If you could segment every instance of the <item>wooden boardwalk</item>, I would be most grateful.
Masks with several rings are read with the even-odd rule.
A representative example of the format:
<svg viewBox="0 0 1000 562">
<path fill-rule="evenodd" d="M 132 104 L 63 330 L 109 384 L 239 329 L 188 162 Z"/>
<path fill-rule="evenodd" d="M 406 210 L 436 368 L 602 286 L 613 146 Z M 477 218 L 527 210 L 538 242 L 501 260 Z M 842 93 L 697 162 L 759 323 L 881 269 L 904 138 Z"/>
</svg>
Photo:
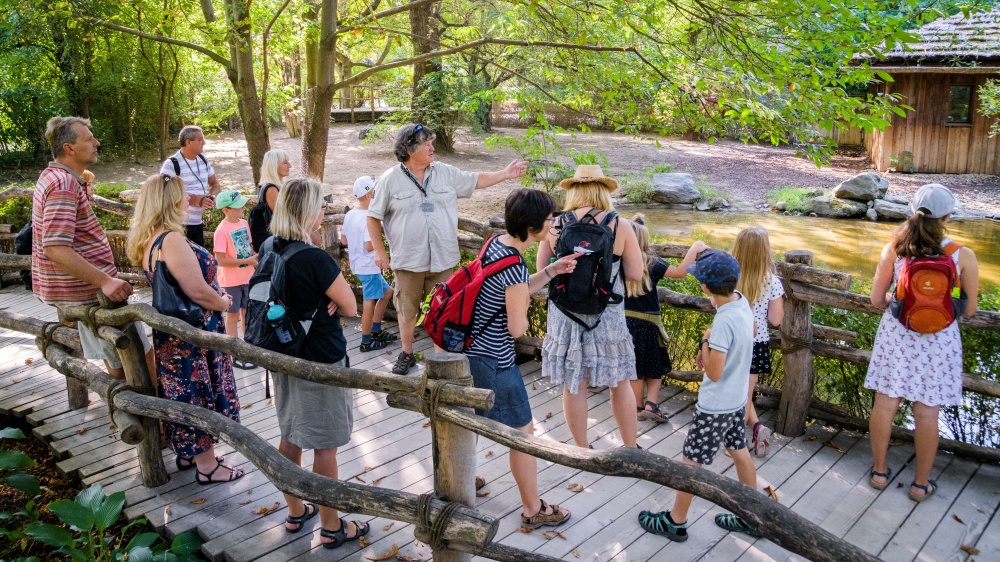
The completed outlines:
<svg viewBox="0 0 1000 562">
<path fill-rule="evenodd" d="M 195 527 L 205 541 L 202 552 L 211 560 L 363 560 L 376 557 L 398 544 L 400 556 L 430 559 L 429 549 L 413 543 L 413 526 L 379 518 L 371 519 L 370 545 L 362 549 L 353 545 L 334 550 L 321 549 L 318 528 L 295 535 L 284 533 L 282 522 L 286 514 L 282 495 L 249 463 L 224 443 L 217 448 L 231 463 L 242 464 L 248 475 L 236 482 L 203 487 L 195 485 L 192 472 L 176 474 L 172 452 L 164 451 L 171 481 L 155 490 L 142 487 L 134 448 L 121 443 L 111 431 L 106 405 L 92 392 L 89 408 L 67 412 L 64 378 L 45 363 L 30 336 L 0 329 L 0 413 L 27 418 L 36 436 L 49 442 L 63 472 L 126 494 L 128 518 L 144 517 L 169 537 Z M 891 448 L 889 457 L 894 479 L 883 493 L 867 486 L 871 457 L 867 436 L 814 423 L 801 438 L 776 437 L 770 455 L 757 461 L 759 488 L 773 487 L 782 503 L 831 532 L 889 561 L 968 560 L 963 544 L 979 550 L 976 561 L 1000 560 L 1000 467 L 939 454 L 934 471 L 941 489 L 934 498 L 918 505 L 907 498 L 906 487 L 913 475 L 914 452 L 911 443 Z M 599 476 L 540 461 L 539 485 L 544 500 L 570 508 L 574 517 L 560 530 L 565 538 L 546 539 L 540 530 L 529 534 L 519 533 L 520 500 L 508 467 L 507 449 L 481 437 L 478 444 L 479 472 L 488 482 L 477 508 L 501 519 L 497 541 L 568 560 L 598 561 L 683 560 L 743 561 L 799 559 L 770 542 L 722 531 L 712 522 L 720 508 L 696 498 L 689 515 L 691 540 L 678 544 L 642 531 L 636 521 L 639 511 L 669 509 L 674 497 L 672 489 L 628 478 Z M 350 444 L 339 450 L 340 477 L 420 494 L 432 489 L 429 427 L 421 414 L 388 408 L 382 394 L 356 390 L 354 430 Z M 666 423 L 639 422 L 639 443 L 651 452 L 678 460 L 697 396 L 678 386 L 664 386 L 658 401 L 671 419 Z M 521 366 L 540 436 L 561 441 L 571 438 L 562 414 L 560 391 L 542 379 L 537 362 Z M 279 436 L 273 406 L 264 396 L 263 370 L 237 370 L 242 423 L 276 446 Z M 606 389 L 589 395 L 591 437 L 597 449 L 619 446 Z M 52 321 L 56 314 L 18 286 L 0 290 L 0 308 Z M 368 354 L 357 353 L 360 336 L 356 322 L 346 329 L 353 367 L 389 370 L 399 348 Z M 720 453 L 709 470 L 736 478 L 731 460 Z M 427 339 L 417 341 L 417 350 L 427 350 L 431 345 Z M 277 505 L 277 509 L 262 516 L 252 512 Z M 569 491 L 568 484 L 584 485 L 583 493 Z M 774 413 L 766 410 L 761 417 L 768 423 Z M 311 464 L 311 454 L 304 454 L 304 464 Z"/>
</svg>

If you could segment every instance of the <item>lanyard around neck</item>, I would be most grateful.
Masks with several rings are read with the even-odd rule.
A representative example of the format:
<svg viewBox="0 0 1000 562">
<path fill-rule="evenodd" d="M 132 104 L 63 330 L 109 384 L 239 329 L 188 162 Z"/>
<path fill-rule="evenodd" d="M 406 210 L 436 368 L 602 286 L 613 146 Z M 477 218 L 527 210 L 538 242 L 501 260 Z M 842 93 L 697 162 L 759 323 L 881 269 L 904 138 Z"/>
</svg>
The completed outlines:
<svg viewBox="0 0 1000 562">
<path fill-rule="evenodd" d="M 400 166 L 405 175 L 412 181 L 425 197 L 427 196 L 425 185 L 420 182 L 410 171 L 404 164 L 400 163 Z M 425 183 L 429 180 L 428 174 L 429 176 L 430 166 L 425 171 Z"/>
<path fill-rule="evenodd" d="M 202 189 L 204 193 L 208 193 L 207 192 L 205 185 L 200 178 L 200 163 L 199 158 L 196 154 L 195 160 L 197 169 L 197 173 L 190 166 L 188 159 L 181 153 L 179 153 L 189 170 L 198 182 Z"/>
</svg>

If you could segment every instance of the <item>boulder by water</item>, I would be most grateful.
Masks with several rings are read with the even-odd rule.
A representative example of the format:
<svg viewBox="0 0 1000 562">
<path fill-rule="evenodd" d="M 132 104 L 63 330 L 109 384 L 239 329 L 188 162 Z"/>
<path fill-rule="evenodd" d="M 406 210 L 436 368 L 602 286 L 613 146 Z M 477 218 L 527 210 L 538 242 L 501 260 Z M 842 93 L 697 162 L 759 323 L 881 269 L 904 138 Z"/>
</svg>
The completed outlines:
<svg viewBox="0 0 1000 562">
<path fill-rule="evenodd" d="M 877 213 L 874 208 L 870 208 L 866 211 L 865 218 L 873 222 L 875 222 L 879 219 Z"/>
<path fill-rule="evenodd" d="M 912 213 L 908 204 L 901 204 L 893 202 L 887 199 L 876 199 L 873 210 L 877 213 L 879 220 L 902 221 L 910 217 Z"/>
<path fill-rule="evenodd" d="M 657 202 L 667 204 L 690 204 L 700 199 L 701 195 L 695 184 L 691 174 L 683 173 L 661 173 L 652 175 L 652 199 Z"/>
<path fill-rule="evenodd" d="M 901 195 L 886 195 L 884 198 L 885 201 L 901 205 L 909 205 L 909 200 L 905 196 Z"/>
<path fill-rule="evenodd" d="M 865 172 L 856 176 L 839 184 L 833 191 L 833 195 L 837 198 L 865 202 L 884 197 L 889 185 L 888 181 L 882 178 L 873 172 Z"/>
<path fill-rule="evenodd" d="M 840 199 L 830 196 L 819 196 L 804 201 L 808 212 L 821 217 L 834 218 L 855 218 L 864 216 L 868 208 L 865 203 L 844 199 Z"/>
</svg>

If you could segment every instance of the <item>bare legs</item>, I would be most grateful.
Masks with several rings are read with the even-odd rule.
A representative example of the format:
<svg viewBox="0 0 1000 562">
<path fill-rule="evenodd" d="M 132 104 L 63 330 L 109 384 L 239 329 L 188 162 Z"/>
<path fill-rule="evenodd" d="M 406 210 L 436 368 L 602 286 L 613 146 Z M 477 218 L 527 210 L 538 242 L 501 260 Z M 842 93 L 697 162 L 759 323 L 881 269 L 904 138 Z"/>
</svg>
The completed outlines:
<svg viewBox="0 0 1000 562">
<path fill-rule="evenodd" d="M 914 483 L 927 486 L 931 470 L 936 456 L 939 439 L 939 430 L 938 426 L 939 406 L 930 406 L 914 401 L 913 406 L 916 459 Z M 873 458 L 874 472 L 887 473 L 887 454 L 890 440 L 893 419 L 902 400 L 878 392 L 872 411 L 870 421 L 870 436 Z M 923 495 L 923 490 L 911 488 L 913 495 Z M 874 476 L 877 482 L 882 483 L 884 478 Z"/>
<path fill-rule="evenodd" d="M 755 466 L 748 449 L 744 448 L 737 450 L 729 450 L 736 469 L 739 481 L 755 490 L 757 489 L 756 474 Z M 687 520 L 688 512 L 693 499 L 693 495 L 685 492 L 677 491 L 674 505 L 669 512 L 672 520 L 677 524 L 684 524 Z M 702 465 L 682 456 L 683 463 L 696 466 Z"/>
<path fill-rule="evenodd" d="M 755 387 L 759 378 L 759 374 L 750 374 L 749 381 L 748 401 L 746 407 L 746 424 L 752 428 L 759 422 L 759 418 L 755 408 L 753 400 Z"/>
<path fill-rule="evenodd" d="M 612 411 L 621 434 L 624 447 L 636 447 L 637 421 L 635 416 L 636 402 L 631 386 L 627 383 L 619 382 L 616 386 L 610 387 L 610 394 Z M 564 413 L 575 443 L 580 447 L 585 448 L 590 447 L 587 435 L 587 417 L 588 411 L 586 386 L 585 382 L 580 382 L 577 395 L 572 394 L 568 388 L 564 387 L 563 398 Z"/>
<path fill-rule="evenodd" d="M 521 497 L 523 508 L 523 514 L 530 517 L 540 510 L 541 504 L 538 492 L 537 477 L 537 459 L 530 455 L 510 448 L 509 455 L 509 463 L 511 471 L 516 483 Z M 533 422 L 518 429 L 527 434 L 534 434 Z"/>
<path fill-rule="evenodd" d="M 893 419 L 901 401 L 901 398 L 894 398 L 881 393 L 877 393 L 870 417 L 870 439 L 873 457 L 873 471 L 881 473 L 887 473 L 887 455 Z M 883 484 L 886 479 L 874 475 L 875 482 Z"/>
<path fill-rule="evenodd" d="M 331 478 L 338 478 L 337 448 L 314 450 L 314 457 L 313 472 Z M 339 513 L 336 509 L 323 506 L 319 506 L 319 510 L 321 525 L 324 529 L 335 531 L 340 530 Z M 280 439 L 278 451 L 285 457 L 296 464 L 301 466 L 302 448 L 287 441 Z M 283 494 L 288 507 L 290 517 L 297 517 L 305 514 L 305 505 L 300 498 L 287 494 Z M 293 524 L 286 523 L 286 528 Z"/>
<path fill-rule="evenodd" d="M 655 378 L 653 379 L 639 379 L 629 381 L 631 387 L 634 395 L 636 407 L 642 407 L 648 411 L 653 411 L 644 405 L 646 401 L 658 402 L 658 395 L 662 385 L 662 378 Z"/>
</svg>

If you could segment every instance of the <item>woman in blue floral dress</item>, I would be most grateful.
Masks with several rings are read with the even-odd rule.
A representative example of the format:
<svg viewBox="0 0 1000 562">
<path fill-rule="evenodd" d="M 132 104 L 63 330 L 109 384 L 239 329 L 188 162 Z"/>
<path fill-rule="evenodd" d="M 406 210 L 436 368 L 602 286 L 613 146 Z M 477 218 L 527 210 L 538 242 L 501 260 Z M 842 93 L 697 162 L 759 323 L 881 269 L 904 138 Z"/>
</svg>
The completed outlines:
<svg viewBox="0 0 1000 562">
<path fill-rule="evenodd" d="M 128 254 L 133 263 L 141 265 L 151 283 L 156 261 L 162 261 L 177 280 L 182 291 L 206 311 L 198 328 L 221 334 L 225 333 L 223 312 L 229 308 L 231 297 L 221 290 L 216 280 L 217 261 L 208 251 L 185 238 L 182 221 L 187 212 L 188 201 L 183 182 L 177 177 L 155 175 L 146 180 L 141 190 L 127 242 Z M 227 354 L 198 347 L 168 333 L 154 330 L 153 335 L 158 378 L 158 393 L 160 397 L 203 407 L 239 421 L 239 405 L 233 373 L 232 358 Z M 177 468 L 181 470 L 196 467 L 196 480 L 200 485 L 235 480 L 243 476 L 243 470 L 225 465 L 222 458 L 215 455 L 213 436 L 194 427 L 163 421 L 164 434 L 176 455 Z"/>
</svg>

